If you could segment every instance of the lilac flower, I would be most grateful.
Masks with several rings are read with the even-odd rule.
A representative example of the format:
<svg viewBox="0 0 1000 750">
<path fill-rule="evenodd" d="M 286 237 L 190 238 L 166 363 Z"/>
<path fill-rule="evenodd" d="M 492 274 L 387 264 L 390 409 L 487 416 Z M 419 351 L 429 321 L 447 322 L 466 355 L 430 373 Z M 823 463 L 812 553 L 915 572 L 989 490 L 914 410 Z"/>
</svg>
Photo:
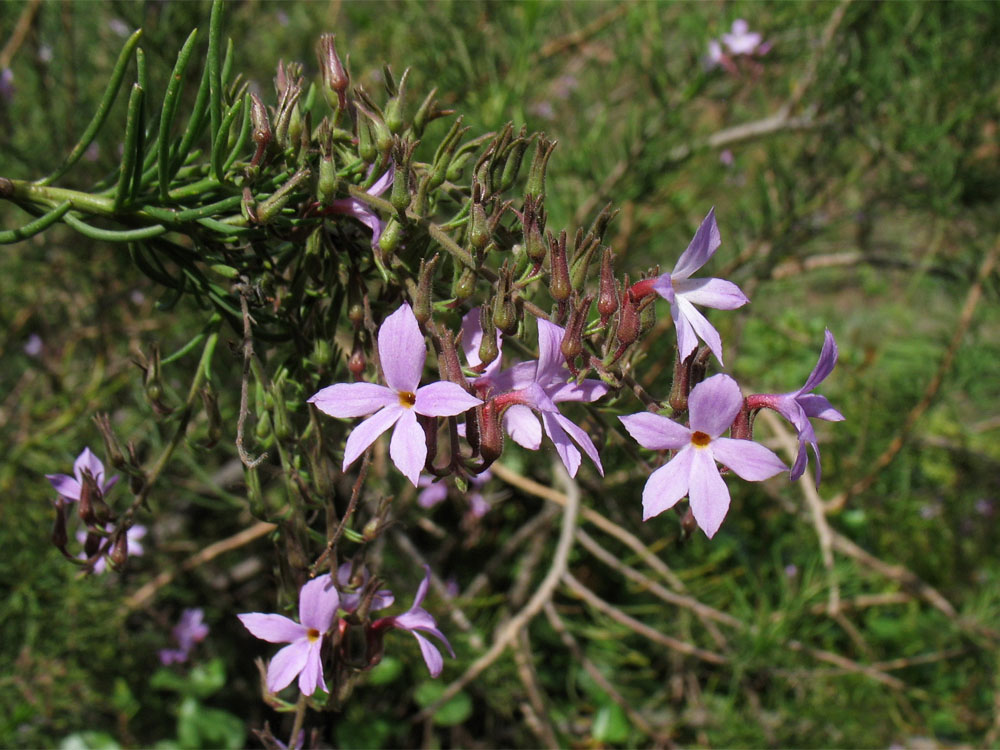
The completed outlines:
<svg viewBox="0 0 1000 750">
<path fill-rule="evenodd" d="M 443 659 L 438 649 L 431 641 L 420 634 L 421 632 L 432 635 L 441 641 L 454 659 L 455 654 L 446 637 L 437 627 L 435 620 L 421 605 L 428 591 L 430 580 L 430 568 L 425 565 L 425 577 L 418 589 L 412 607 L 404 613 L 393 617 L 379 619 L 371 625 L 377 631 L 393 628 L 410 631 L 417 641 L 426 664 L 432 677 L 437 677 L 443 669 Z"/>
<path fill-rule="evenodd" d="M 747 21 L 743 19 L 737 19 L 732 22 L 731 33 L 722 35 L 722 40 L 732 54 L 737 55 L 763 54 L 768 50 L 760 51 L 763 36 L 757 32 L 751 32 Z"/>
<path fill-rule="evenodd" d="M 357 219 L 367 226 L 372 232 L 372 247 L 377 246 L 385 224 L 374 210 L 364 202 L 352 197 L 350 198 L 332 200 L 327 208 L 327 212 L 350 215 Z M 394 167 L 390 167 L 371 187 L 366 190 L 367 195 L 380 196 L 392 185 L 394 174 Z"/>
<path fill-rule="evenodd" d="M 360 577 L 352 582 L 352 563 L 346 561 L 337 568 L 337 587 L 340 593 L 340 608 L 348 612 L 355 612 L 361 600 L 362 594 L 371 577 L 367 568 L 362 566 L 358 572 Z M 391 606 L 394 602 L 394 595 L 390 590 L 384 589 L 376 592 L 372 598 L 369 611 L 377 611 Z"/>
<path fill-rule="evenodd" d="M 332 385 L 321 390 L 308 400 L 323 412 L 334 417 L 345 418 L 372 415 L 353 430 L 346 443 L 343 467 L 344 471 L 384 432 L 395 425 L 390 443 L 390 456 L 397 467 L 415 486 L 425 463 L 427 450 L 424 432 L 415 415 L 434 416 L 456 416 L 482 403 L 455 383 L 440 381 L 418 388 L 426 357 L 426 345 L 410 306 L 404 303 L 397 311 L 385 319 L 378 333 L 378 349 L 387 386 L 362 382 Z"/>
<path fill-rule="evenodd" d="M 425 475 L 420 477 L 418 486 L 423 488 L 417 498 L 418 504 L 425 509 L 433 507 L 445 499 L 448 493 L 448 488 L 444 479 L 436 480 L 430 476 Z M 483 516 L 491 508 L 479 489 L 493 477 L 488 469 L 469 479 L 469 490 L 467 495 L 472 515 L 478 518 Z"/>
<path fill-rule="evenodd" d="M 603 382 L 589 378 L 580 383 L 571 382 L 571 374 L 565 365 L 560 346 L 565 332 L 563 328 L 546 320 L 538 319 L 539 357 L 537 361 L 518 364 L 498 374 L 493 380 L 500 391 L 511 391 L 515 398 L 509 399 L 515 404 L 506 410 L 504 425 L 513 440 L 529 450 L 536 450 L 540 447 L 541 431 L 537 418 L 530 412 L 532 408 L 540 413 L 542 426 L 554 445 L 570 476 L 575 476 L 581 461 L 580 451 L 571 443 L 571 438 L 592 460 L 603 477 L 603 470 L 597 450 L 588 434 L 559 412 L 557 404 L 566 401 L 593 402 L 605 394 L 609 388 Z"/>
<path fill-rule="evenodd" d="M 720 235 L 713 208 L 704 219 L 688 247 L 676 263 L 672 272 L 663 274 L 652 282 L 652 289 L 669 302 L 676 333 L 678 350 L 682 360 L 697 349 L 697 336 L 705 341 L 716 358 L 722 363 L 722 347 L 719 333 L 693 305 L 697 304 L 717 309 L 736 309 L 747 303 L 748 299 L 735 283 L 715 278 L 688 278 L 710 259 L 721 243 Z"/>
<path fill-rule="evenodd" d="M 751 481 L 761 481 L 787 468 L 772 451 L 752 441 L 720 437 L 730 426 L 744 403 L 738 385 L 730 376 L 719 374 L 705 380 L 693 388 L 689 397 L 690 428 L 658 415 L 647 412 L 619 418 L 633 438 L 643 447 L 653 450 L 674 450 L 679 451 L 667 464 L 655 470 L 648 479 L 643 492 L 643 521 L 648 520 L 673 506 L 687 494 L 695 520 L 710 539 L 716 533 L 729 509 L 730 494 L 715 462 L 724 463 L 742 478 Z"/>
<path fill-rule="evenodd" d="M 321 650 L 323 639 L 334 627 L 340 597 L 328 573 L 308 581 L 301 589 L 299 601 L 299 617 L 301 624 L 279 614 L 246 613 L 238 615 L 239 619 L 254 636 L 272 643 L 290 643 L 273 657 L 268 667 L 266 681 L 268 690 L 275 693 L 287 687 L 297 675 L 299 690 L 306 695 L 312 695 L 318 687 L 327 690 L 323 677 Z"/>
<path fill-rule="evenodd" d="M 44 348 L 44 343 L 42 338 L 36 333 L 31 333 L 28 338 L 23 347 L 23 350 L 25 354 L 31 357 L 36 358 L 40 356 Z"/>
<path fill-rule="evenodd" d="M 104 482 L 105 472 L 103 463 L 91 451 L 89 447 L 85 447 L 74 463 L 74 477 L 62 474 L 45 475 L 56 491 L 64 500 L 71 502 L 79 500 L 82 489 L 83 478 L 84 472 L 89 472 L 104 496 L 119 479 L 118 475 L 111 477 L 108 481 Z"/>
<path fill-rule="evenodd" d="M 797 430 L 799 443 L 798 453 L 790 472 L 790 479 L 795 480 L 803 475 L 807 462 L 807 445 L 811 446 L 815 457 L 815 472 L 816 484 L 820 484 L 821 474 L 820 455 L 816 436 L 809 418 L 816 418 L 828 421 L 844 421 L 844 416 L 834 408 L 824 396 L 811 393 L 832 371 L 838 359 L 838 348 L 831 332 L 826 329 L 824 344 L 817 363 L 802 387 L 795 391 L 783 394 L 766 394 L 752 396 L 747 402 L 751 409 L 765 407 L 775 410 L 787 419 Z"/>
<path fill-rule="evenodd" d="M 144 548 L 140 541 L 148 534 L 148 530 L 144 525 L 136 524 L 127 529 L 126 540 L 129 556 L 143 556 Z M 107 554 L 100 557 L 94 564 L 93 573 L 99 575 L 107 572 Z M 76 534 L 77 541 L 82 544 L 86 542 L 87 532 L 81 528 Z M 105 526 L 105 531 L 110 532 L 114 530 L 116 524 L 110 523 Z M 76 556 L 80 559 L 87 559 L 88 555 L 82 551 Z"/>
<path fill-rule="evenodd" d="M 209 628 L 203 621 L 204 611 L 200 608 L 184 609 L 177 625 L 172 628 L 172 636 L 178 645 L 178 649 L 160 649 L 159 656 L 162 664 L 166 665 L 187 661 L 191 651 L 197 643 L 203 641 L 209 633 Z"/>
<path fill-rule="evenodd" d="M 14 74 L 11 69 L 5 67 L 0 72 L 0 99 L 7 103 L 12 102 L 15 94 L 16 89 L 14 83 Z"/>
</svg>

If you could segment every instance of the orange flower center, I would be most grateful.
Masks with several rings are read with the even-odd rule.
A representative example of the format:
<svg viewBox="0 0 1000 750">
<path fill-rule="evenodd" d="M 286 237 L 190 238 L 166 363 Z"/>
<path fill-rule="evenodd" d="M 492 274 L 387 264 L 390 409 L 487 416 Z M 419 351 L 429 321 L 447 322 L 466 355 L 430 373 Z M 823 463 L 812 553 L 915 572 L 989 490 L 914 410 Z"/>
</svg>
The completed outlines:
<svg viewBox="0 0 1000 750">
<path fill-rule="evenodd" d="M 406 391 L 398 392 L 399 404 L 407 408 L 412 408 L 414 405 L 416 400 L 416 396 L 414 392 Z"/>
<path fill-rule="evenodd" d="M 309 628 L 306 635 L 310 642 L 314 642 L 319 639 L 321 634 L 318 630 L 314 628 Z"/>
<path fill-rule="evenodd" d="M 711 440 L 709 435 L 700 431 L 694 431 L 691 437 L 691 443 L 697 447 L 701 447 L 702 448 L 710 444 Z"/>
</svg>

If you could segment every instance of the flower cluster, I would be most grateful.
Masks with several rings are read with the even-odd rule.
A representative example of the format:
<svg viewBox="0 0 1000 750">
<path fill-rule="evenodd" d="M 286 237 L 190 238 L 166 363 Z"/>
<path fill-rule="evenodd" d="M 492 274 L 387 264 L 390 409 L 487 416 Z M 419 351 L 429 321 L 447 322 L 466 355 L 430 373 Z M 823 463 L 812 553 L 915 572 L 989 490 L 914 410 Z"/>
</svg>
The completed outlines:
<svg viewBox="0 0 1000 750">
<path fill-rule="evenodd" d="M 266 686 L 273 694 L 285 688 L 297 677 L 300 692 L 310 696 L 319 688 L 329 692 L 324 676 L 324 645 L 329 644 L 336 652 L 340 661 L 364 670 L 375 666 L 382 657 L 382 637 L 391 629 L 407 630 L 415 637 L 431 676 L 437 678 L 443 667 L 443 660 L 436 646 L 422 634 L 432 635 L 441 641 L 454 658 L 454 653 L 446 637 L 437 627 L 435 619 L 421 606 L 429 588 L 430 570 L 425 565 L 425 576 L 409 610 L 398 615 L 369 620 L 366 613 L 387 608 L 395 602 L 391 591 L 373 589 L 368 571 L 362 568 L 353 581 L 351 563 L 345 563 L 338 568 L 336 581 L 327 573 L 307 582 L 299 592 L 299 623 L 279 614 L 248 613 L 238 615 L 241 622 L 255 637 L 273 643 L 288 643 L 272 659 L 267 669 Z M 359 660 L 346 653 L 351 642 L 346 633 L 359 627 L 363 633 L 364 654 Z M 359 626 L 359 615 L 365 615 Z"/>
</svg>

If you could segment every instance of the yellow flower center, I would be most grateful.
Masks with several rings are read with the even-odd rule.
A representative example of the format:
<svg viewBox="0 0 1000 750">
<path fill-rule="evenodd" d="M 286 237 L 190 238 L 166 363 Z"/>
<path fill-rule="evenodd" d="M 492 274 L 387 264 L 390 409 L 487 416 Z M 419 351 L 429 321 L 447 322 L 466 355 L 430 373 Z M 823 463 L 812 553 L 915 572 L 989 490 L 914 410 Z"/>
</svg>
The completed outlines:
<svg viewBox="0 0 1000 750">
<path fill-rule="evenodd" d="M 709 445 L 711 441 L 710 435 L 700 431 L 694 431 L 691 436 L 691 442 L 695 447 L 703 448 Z"/>
<path fill-rule="evenodd" d="M 306 637 L 310 642 L 314 642 L 319 639 L 321 635 L 319 631 L 314 628 L 310 628 L 307 632 Z"/>
<path fill-rule="evenodd" d="M 416 400 L 416 396 L 414 392 L 406 391 L 402 391 L 398 393 L 400 405 L 407 408 L 412 408 L 414 405 Z"/>
</svg>

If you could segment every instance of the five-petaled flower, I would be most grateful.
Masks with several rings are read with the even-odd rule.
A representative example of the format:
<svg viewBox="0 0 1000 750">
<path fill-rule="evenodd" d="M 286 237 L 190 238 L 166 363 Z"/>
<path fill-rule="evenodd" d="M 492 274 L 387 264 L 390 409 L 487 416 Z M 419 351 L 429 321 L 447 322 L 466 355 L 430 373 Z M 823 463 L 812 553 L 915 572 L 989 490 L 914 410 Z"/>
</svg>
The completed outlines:
<svg viewBox="0 0 1000 750">
<path fill-rule="evenodd" d="M 589 456 L 603 477 L 603 469 L 598 452 L 590 436 L 582 429 L 560 413 L 557 404 L 563 402 L 593 402 L 605 394 L 609 387 L 599 380 L 586 379 L 579 383 L 573 382 L 560 348 L 565 332 L 563 328 L 544 319 L 538 319 L 538 340 L 539 356 L 537 361 L 520 363 L 494 376 L 493 381 L 497 390 L 508 394 L 506 400 L 513 404 L 504 414 L 504 425 L 513 440 L 529 450 L 537 450 L 540 446 L 542 432 L 538 420 L 532 413 L 532 408 L 540 413 L 542 425 L 571 477 L 576 476 L 582 457 L 570 438 Z"/>
<path fill-rule="evenodd" d="M 184 662 L 188 659 L 191 651 L 197 643 L 203 641 L 209 633 L 209 628 L 203 621 L 204 614 L 201 608 L 184 609 L 178 623 L 172 629 L 173 640 L 178 644 L 178 649 L 160 649 L 159 656 L 162 664 L 166 665 Z"/>
<path fill-rule="evenodd" d="M 330 632 L 337 621 L 336 614 L 339 604 L 339 595 L 328 573 L 308 581 L 301 589 L 299 600 L 299 623 L 278 614 L 248 613 L 237 615 L 243 624 L 255 637 L 273 643 L 290 643 L 273 657 L 268 667 L 266 681 L 268 690 L 275 693 L 287 687 L 297 675 L 299 690 L 306 695 L 312 695 L 318 687 L 327 690 L 323 676 L 321 649 L 324 637 Z"/>
<path fill-rule="evenodd" d="M 736 309 L 747 303 L 748 299 L 735 283 L 715 278 L 690 278 L 691 274 L 701 268 L 712 256 L 722 243 L 713 208 L 702 222 L 688 247 L 678 260 L 671 272 L 663 274 L 651 282 L 651 289 L 668 301 L 675 327 L 678 351 L 682 360 L 687 358 L 697 347 L 697 336 L 705 341 L 716 358 L 722 363 L 722 346 L 719 333 L 695 307 L 695 304 L 717 309 Z M 648 282 L 639 282 L 633 291 Z"/>
<path fill-rule="evenodd" d="M 754 481 L 764 480 L 787 468 L 775 454 L 765 447 L 752 441 L 720 437 L 731 425 L 744 403 L 738 385 L 730 376 L 719 374 L 705 380 L 693 388 L 689 397 L 690 429 L 665 417 L 647 412 L 619 417 L 629 433 L 643 447 L 653 450 L 674 450 L 678 452 L 667 464 L 655 470 L 648 479 L 643 492 L 643 520 L 648 520 L 673 506 L 687 494 L 695 520 L 710 539 L 716 533 L 729 509 L 730 494 L 715 462 L 722 462 L 743 479 Z"/>
<path fill-rule="evenodd" d="M 86 446 L 74 462 L 74 477 L 63 474 L 52 474 L 46 476 L 60 497 L 67 501 L 72 502 L 79 500 L 82 490 L 84 472 L 88 472 L 93 478 L 102 495 L 106 495 L 119 479 L 118 474 L 105 481 L 105 470 L 103 462 Z"/>
<path fill-rule="evenodd" d="M 797 430 L 799 443 L 797 455 L 790 472 L 790 479 L 795 480 L 803 475 L 808 459 L 807 445 L 812 447 L 815 458 L 814 468 L 816 484 L 820 484 L 821 474 L 820 455 L 817 438 L 809 418 L 816 418 L 828 421 L 844 421 L 844 416 L 822 395 L 811 393 L 833 370 L 838 358 L 838 348 L 832 333 L 826 329 L 824 343 L 817 363 L 802 387 L 790 393 L 753 395 L 747 400 L 751 410 L 763 407 L 771 408 L 786 418 Z"/>
<path fill-rule="evenodd" d="M 394 628 L 408 631 L 416 638 L 425 662 L 432 677 L 437 677 L 443 669 L 443 659 L 438 649 L 431 641 L 419 633 L 425 633 L 432 635 L 441 641 L 454 659 L 455 654 L 446 637 L 437 627 L 436 619 L 420 606 L 428 591 L 430 580 L 430 568 L 425 565 L 425 577 L 418 589 L 413 604 L 409 610 L 397 616 L 378 619 L 372 623 L 372 629 L 377 632 Z"/>
<path fill-rule="evenodd" d="M 418 323 L 409 305 L 404 303 L 398 310 L 385 319 L 378 333 L 378 349 L 386 386 L 362 382 L 327 386 L 308 399 L 327 415 L 343 418 L 372 415 L 355 428 L 347 439 L 343 464 L 344 471 L 384 432 L 395 425 L 390 443 L 390 456 L 399 470 L 416 486 L 427 455 L 425 434 L 415 415 L 444 417 L 457 415 L 483 403 L 455 383 L 440 381 L 418 388 L 426 357 L 426 345 Z"/>
</svg>

